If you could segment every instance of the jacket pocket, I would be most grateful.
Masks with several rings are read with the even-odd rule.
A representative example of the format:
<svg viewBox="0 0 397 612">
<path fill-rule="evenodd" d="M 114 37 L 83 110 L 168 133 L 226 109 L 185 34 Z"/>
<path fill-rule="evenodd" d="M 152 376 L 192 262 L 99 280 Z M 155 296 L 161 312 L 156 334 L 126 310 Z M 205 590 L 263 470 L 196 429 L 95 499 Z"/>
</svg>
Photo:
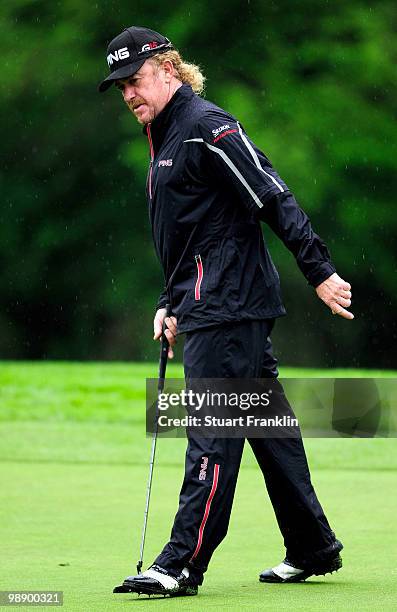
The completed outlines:
<svg viewBox="0 0 397 612">
<path fill-rule="evenodd" d="M 201 297 L 201 285 L 203 280 L 204 274 L 204 269 L 202 259 L 200 254 L 196 254 L 198 255 L 195 255 L 196 267 L 197 267 L 195 287 L 194 289 L 194 293 L 195 301 L 200 301 Z"/>
</svg>

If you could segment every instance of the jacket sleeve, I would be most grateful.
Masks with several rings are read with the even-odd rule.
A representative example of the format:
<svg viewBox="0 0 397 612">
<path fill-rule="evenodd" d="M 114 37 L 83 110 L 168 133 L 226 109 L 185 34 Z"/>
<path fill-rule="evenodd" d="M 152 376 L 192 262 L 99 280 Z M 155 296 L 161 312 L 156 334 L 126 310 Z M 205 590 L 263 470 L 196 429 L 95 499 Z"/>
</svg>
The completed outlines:
<svg viewBox="0 0 397 612">
<path fill-rule="evenodd" d="M 240 123 L 228 113 L 214 110 L 205 114 L 200 120 L 195 131 L 197 138 L 191 138 L 186 142 L 195 142 L 197 147 L 201 147 L 205 163 L 205 170 L 216 185 L 222 184 L 226 188 L 235 192 L 239 199 L 251 213 L 256 214 L 273 195 L 285 192 L 288 188 L 275 171 L 267 157 L 256 146 L 249 138 Z"/>
<path fill-rule="evenodd" d="M 331 261 L 328 249 L 319 236 L 313 231 L 309 217 L 305 213 L 298 205 L 294 197 L 272 166 L 269 160 L 248 137 L 240 123 L 228 114 L 214 112 L 206 115 L 199 124 L 200 137 L 194 140 L 204 147 L 203 154 L 206 158 L 208 171 L 219 184 L 224 185 L 223 178 L 227 180 L 228 184 L 239 197 L 254 217 L 266 222 L 296 258 L 299 267 L 310 285 L 317 286 L 335 272 L 335 268 Z"/>
<path fill-rule="evenodd" d="M 166 289 L 164 289 L 161 293 L 158 299 L 156 308 L 156 312 L 161 308 L 165 308 L 167 303 L 168 303 L 168 295 Z"/>
<path fill-rule="evenodd" d="M 261 220 L 266 222 L 295 257 L 298 265 L 310 285 L 316 287 L 336 271 L 327 248 L 321 238 L 313 231 L 309 217 L 298 205 L 294 197 L 290 192 L 286 191 L 272 197 L 258 215 Z"/>
</svg>

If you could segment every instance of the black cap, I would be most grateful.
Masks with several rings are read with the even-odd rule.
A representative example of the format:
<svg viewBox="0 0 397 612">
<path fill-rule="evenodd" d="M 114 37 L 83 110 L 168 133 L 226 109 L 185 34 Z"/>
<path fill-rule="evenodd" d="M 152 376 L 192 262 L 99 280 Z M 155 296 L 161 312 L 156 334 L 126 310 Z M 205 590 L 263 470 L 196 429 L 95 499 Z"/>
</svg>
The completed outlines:
<svg viewBox="0 0 397 612">
<path fill-rule="evenodd" d="M 112 40 L 107 49 L 107 61 L 111 72 L 109 76 L 99 84 L 98 88 L 101 93 L 108 89 L 114 81 L 131 76 L 140 68 L 149 57 L 155 54 L 167 51 L 173 48 L 169 39 L 154 31 L 148 28 L 131 26 L 122 31 L 123 32 Z"/>
</svg>

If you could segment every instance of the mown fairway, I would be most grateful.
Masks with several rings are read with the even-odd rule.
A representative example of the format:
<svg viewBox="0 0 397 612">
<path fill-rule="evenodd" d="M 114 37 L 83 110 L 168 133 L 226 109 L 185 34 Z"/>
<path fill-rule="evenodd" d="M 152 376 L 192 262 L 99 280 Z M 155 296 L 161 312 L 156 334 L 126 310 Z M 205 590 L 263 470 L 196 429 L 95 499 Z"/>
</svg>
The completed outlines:
<svg viewBox="0 0 397 612">
<path fill-rule="evenodd" d="M 331 523 L 345 546 L 343 553 L 344 568 L 336 574 L 295 585 L 263 585 L 256 580 L 260 570 L 282 560 L 283 547 L 261 476 L 247 446 L 240 475 L 228 537 L 215 553 L 205 582 L 197 598 L 148 600 L 131 595 L 112 595 L 112 588 L 129 573 L 134 573 L 139 551 L 150 443 L 144 434 L 145 377 L 157 374 L 155 364 L 0 364 L 0 590 L 64 590 L 64 609 L 87 611 L 149 609 L 173 610 L 184 609 L 265 610 L 395 610 L 397 591 L 397 535 L 395 524 L 397 501 L 397 439 L 306 439 L 314 484 Z M 177 497 L 183 474 L 184 439 L 161 439 L 159 443 L 151 505 L 145 560 L 149 564 L 167 539 L 177 505 Z M 169 372 L 173 377 L 181 374 L 180 367 L 172 365 Z M 302 371 L 287 371 L 289 375 L 310 374 Z"/>
</svg>

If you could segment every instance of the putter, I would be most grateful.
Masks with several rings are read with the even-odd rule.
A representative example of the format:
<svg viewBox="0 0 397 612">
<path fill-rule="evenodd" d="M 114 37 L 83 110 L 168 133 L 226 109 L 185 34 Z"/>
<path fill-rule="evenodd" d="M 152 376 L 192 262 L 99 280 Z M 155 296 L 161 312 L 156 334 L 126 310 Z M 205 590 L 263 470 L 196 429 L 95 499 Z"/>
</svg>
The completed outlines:
<svg viewBox="0 0 397 612">
<path fill-rule="evenodd" d="M 158 429 L 158 418 L 159 414 L 158 399 L 156 405 L 154 428 L 152 439 L 148 479 L 147 484 L 145 508 L 140 550 L 140 556 L 137 565 L 137 573 L 140 574 L 142 567 L 148 517 L 154 466 Z M 171 309 L 170 304 L 166 304 L 166 311 L 163 322 L 159 363 L 159 371 L 158 378 L 157 397 L 163 392 L 168 358 L 169 343 L 165 333 L 166 328 L 165 319 L 170 316 Z M 122 585 L 114 588 L 113 593 L 130 592 L 129 588 Z"/>
</svg>

